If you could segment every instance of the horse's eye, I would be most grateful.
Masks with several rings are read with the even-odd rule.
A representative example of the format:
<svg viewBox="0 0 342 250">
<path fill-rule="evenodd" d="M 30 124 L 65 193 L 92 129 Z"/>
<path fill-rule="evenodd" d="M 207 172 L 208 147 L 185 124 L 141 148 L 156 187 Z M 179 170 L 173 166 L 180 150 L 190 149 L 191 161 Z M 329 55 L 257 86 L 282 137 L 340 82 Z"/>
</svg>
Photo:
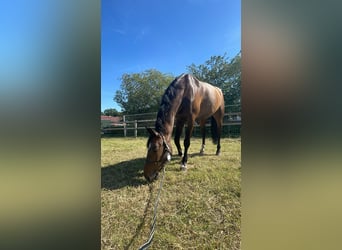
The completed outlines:
<svg viewBox="0 0 342 250">
<path fill-rule="evenodd" d="M 152 151 L 157 152 L 158 150 L 158 145 L 154 145 L 151 147 Z"/>
</svg>

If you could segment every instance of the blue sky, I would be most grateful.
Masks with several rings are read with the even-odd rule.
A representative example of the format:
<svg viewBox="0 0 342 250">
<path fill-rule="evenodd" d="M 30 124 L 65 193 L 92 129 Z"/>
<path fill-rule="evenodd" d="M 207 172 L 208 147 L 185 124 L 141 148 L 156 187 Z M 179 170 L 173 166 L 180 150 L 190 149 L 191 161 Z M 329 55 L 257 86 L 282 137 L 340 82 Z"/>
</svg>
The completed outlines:
<svg viewBox="0 0 342 250">
<path fill-rule="evenodd" d="M 169 73 L 176 76 L 186 71 L 186 67 L 193 63 L 197 65 L 203 63 L 214 55 L 222 55 L 226 52 L 229 58 L 234 57 L 241 49 L 241 0 L 235 0 L 106 0 L 102 0 L 101 27 L 101 110 L 112 108 L 121 109 L 113 100 L 116 90 L 120 89 L 120 77 L 125 73 L 135 73 L 150 69 L 156 69 L 164 73 Z"/>
</svg>

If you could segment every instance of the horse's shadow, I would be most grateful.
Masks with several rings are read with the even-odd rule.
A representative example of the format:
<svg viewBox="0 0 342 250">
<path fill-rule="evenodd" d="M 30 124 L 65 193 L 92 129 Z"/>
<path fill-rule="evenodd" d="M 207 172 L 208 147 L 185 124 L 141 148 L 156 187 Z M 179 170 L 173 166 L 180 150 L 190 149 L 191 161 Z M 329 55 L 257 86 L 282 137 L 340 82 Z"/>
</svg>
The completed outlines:
<svg viewBox="0 0 342 250">
<path fill-rule="evenodd" d="M 101 168 L 101 188 L 112 190 L 119 189 L 123 187 L 130 186 L 134 186 L 134 187 L 142 185 L 147 183 L 143 176 L 143 172 L 144 158 L 139 158 L 131 160 L 122 162 L 104 167 Z"/>
<path fill-rule="evenodd" d="M 148 184 L 143 175 L 143 166 L 146 158 L 137 158 L 127 161 L 120 162 L 116 164 L 106 166 L 101 168 L 101 188 L 109 190 L 114 190 L 129 186 L 136 187 L 142 185 Z M 202 155 L 199 153 L 193 153 L 188 156 L 193 157 L 213 156 L 216 154 L 206 154 Z M 173 162 L 175 161 L 180 163 L 182 158 L 177 155 L 172 161 Z"/>
</svg>

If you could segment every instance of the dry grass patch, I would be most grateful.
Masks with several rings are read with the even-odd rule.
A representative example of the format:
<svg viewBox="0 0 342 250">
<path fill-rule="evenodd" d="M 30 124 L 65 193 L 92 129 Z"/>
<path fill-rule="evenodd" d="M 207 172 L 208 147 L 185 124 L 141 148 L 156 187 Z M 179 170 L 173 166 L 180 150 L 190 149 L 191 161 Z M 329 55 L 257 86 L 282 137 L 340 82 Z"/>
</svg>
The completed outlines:
<svg viewBox="0 0 342 250">
<path fill-rule="evenodd" d="M 223 139 L 221 143 L 221 156 L 214 156 L 216 146 L 208 141 L 205 156 L 199 156 L 201 140 L 193 137 L 189 151 L 188 168 L 186 172 L 179 171 L 180 157 L 173 157 L 172 161 L 166 166 L 166 170 L 163 189 L 161 194 L 157 218 L 157 227 L 151 249 L 240 249 L 240 231 L 241 205 L 240 201 L 241 185 L 241 143 L 239 139 Z M 159 184 L 159 180 L 148 186 L 143 176 L 143 166 L 146 153 L 146 138 L 129 139 L 117 138 L 105 138 L 101 140 L 102 148 L 101 213 L 102 249 L 136 249 L 145 242 L 148 237 L 155 199 Z"/>
</svg>

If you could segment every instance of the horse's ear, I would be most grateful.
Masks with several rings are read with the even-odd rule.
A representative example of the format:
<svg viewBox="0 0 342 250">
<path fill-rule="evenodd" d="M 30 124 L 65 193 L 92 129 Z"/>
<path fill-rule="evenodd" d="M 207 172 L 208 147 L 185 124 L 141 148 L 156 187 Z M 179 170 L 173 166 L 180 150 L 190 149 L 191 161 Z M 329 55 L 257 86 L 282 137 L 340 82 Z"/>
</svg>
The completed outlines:
<svg viewBox="0 0 342 250">
<path fill-rule="evenodd" d="M 158 133 L 152 128 L 145 127 L 151 136 L 158 136 Z"/>
</svg>

